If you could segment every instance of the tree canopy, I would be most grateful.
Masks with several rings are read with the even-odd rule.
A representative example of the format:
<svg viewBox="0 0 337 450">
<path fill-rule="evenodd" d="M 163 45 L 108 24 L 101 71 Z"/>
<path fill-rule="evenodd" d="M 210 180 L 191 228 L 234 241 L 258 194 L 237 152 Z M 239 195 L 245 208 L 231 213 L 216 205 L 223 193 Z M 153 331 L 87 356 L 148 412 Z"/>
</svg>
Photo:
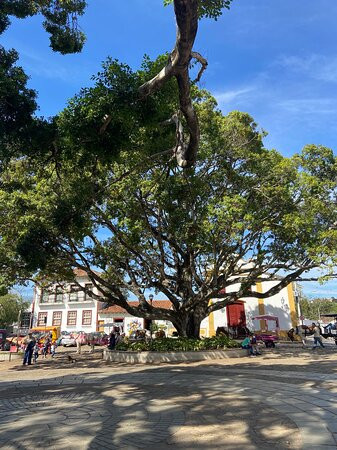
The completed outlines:
<svg viewBox="0 0 337 450">
<path fill-rule="evenodd" d="M 118 304 L 137 316 L 171 320 L 181 335 L 198 335 L 201 320 L 210 313 L 239 298 L 252 297 L 267 297 L 277 292 L 293 280 L 307 280 L 306 271 L 320 266 L 329 274 L 336 262 L 336 159 L 329 148 L 307 145 L 302 153 L 290 158 L 283 157 L 277 151 L 264 148 L 263 137 L 252 118 L 247 113 L 233 112 L 224 117 L 210 94 L 193 87 L 192 96 L 202 129 L 198 160 L 192 169 L 179 169 L 170 152 L 157 152 L 175 139 L 171 127 L 158 127 L 158 122 L 174 110 L 179 101 L 179 94 L 173 79 L 146 102 L 134 107 L 132 86 L 137 86 L 142 79 L 149 79 L 162 60 L 152 62 L 147 59 L 139 71 L 134 72 L 124 64 L 108 60 L 97 77 L 95 86 L 81 91 L 55 121 L 58 135 L 58 155 L 56 159 L 46 157 L 43 164 L 38 164 L 35 158 L 13 159 L 3 174 L 0 195 L 1 229 L 1 252 L 13 256 L 10 267 L 16 266 L 25 273 L 40 271 L 40 277 L 62 280 L 72 277 L 72 267 L 84 269 L 108 302 Z M 118 113 L 110 121 L 111 131 L 106 131 L 98 141 L 94 132 L 106 105 L 114 105 Z M 161 293 L 172 302 L 172 311 L 152 307 L 146 299 L 147 288 Z M 258 293 L 252 287 L 257 281 L 279 280 L 268 292 Z M 141 301 L 139 307 L 131 307 L 127 301 L 131 292 Z M 119 147 L 119 159 L 111 158 L 110 148 L 115 145 Z"/>
<path fill-rule="evenodd" d="M 301 313 L 306 319 L 315 320 L 320 319 L 322 314 L 333 314 L 333 313 L 337 314 L 337 303 L 333 301 L 327 299 L 319 298 L 311 300 L 304 298 L 300 300 Z"/>
</svg>

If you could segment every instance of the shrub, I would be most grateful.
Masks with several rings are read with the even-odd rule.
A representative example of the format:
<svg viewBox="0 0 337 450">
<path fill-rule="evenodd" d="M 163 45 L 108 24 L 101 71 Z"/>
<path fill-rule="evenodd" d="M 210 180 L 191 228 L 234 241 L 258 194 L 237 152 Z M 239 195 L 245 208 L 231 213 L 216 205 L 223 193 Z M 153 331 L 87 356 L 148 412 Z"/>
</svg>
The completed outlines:
<svg viewBox="0 0 337 450">
<path fill-rule="evenodd" d="M 123 341 L 116 346 L 116 350 L 123 351 L 156 351 L 160 352 L 181 351 L 193 351 L 208 350 L 230 348 L 234 348 L 240 345 L 226 336 L 215 336 L 210 338 L 197 339 L 185 338 L 181 337 L 177 339 L 168 338 L 164 338 L 145 341 L 132 342 L 128 340 Z"/>
</svg>

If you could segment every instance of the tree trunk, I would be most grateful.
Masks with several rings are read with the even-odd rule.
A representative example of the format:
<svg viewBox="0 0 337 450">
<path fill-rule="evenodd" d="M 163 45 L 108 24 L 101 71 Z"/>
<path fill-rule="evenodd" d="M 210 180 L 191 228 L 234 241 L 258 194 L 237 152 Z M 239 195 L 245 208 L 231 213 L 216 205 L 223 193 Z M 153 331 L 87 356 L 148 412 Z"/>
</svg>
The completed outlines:
<svg viewBox="0 0 337 450">
<path fill-rule="evenodd" d="M 200 336 L 200 325 L 203 318 L 199 313 L 195 311 L 191 313 L 179 318 L 181 320 L 173 321 L 173 325 L 174 325 L 180 337 L 197 338 L 197 340 Z"/>
</svg>

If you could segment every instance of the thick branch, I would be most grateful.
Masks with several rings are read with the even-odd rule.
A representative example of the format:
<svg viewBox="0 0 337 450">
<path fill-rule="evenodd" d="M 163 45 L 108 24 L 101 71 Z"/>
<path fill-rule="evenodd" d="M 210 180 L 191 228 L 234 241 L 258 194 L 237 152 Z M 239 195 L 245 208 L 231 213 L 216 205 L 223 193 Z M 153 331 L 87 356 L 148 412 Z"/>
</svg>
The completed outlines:
<svg viewBox="0 0 337 450">
<path fill-rule="evenodd" d="M 198 27 L 198 0 L 174 0 L 174 8 L 177 26 L 177 33 L 175 46 L 168 59 L 166 66 L 153 78 L 142 85 L 139 89 L 140 98 L 144 99 L 159 89 L 170 79 L 175 76 L 178 82 L 179 94 L 180 108 L 185 118 L 189 133 L 189 143 L 177 141 L 175 154 L 176 154 L 178 165 L 185 168 L 191 167 L 195 163 L 199 142 L 199 126 L 197 116 L 192 104 L 190 93 L 189 64 L 192 56 L 192 50 Z M 200 61 L 199 54 L 193 55 Z M 204 64 L 200 74 L 206 69 Z"/>
</svg>

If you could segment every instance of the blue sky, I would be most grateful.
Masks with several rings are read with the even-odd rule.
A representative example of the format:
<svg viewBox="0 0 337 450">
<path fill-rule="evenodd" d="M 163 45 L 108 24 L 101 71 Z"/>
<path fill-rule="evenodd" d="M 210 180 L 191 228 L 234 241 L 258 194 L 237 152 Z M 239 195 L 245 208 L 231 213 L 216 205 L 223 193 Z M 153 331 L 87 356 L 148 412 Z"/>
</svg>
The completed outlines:
<svg viewBox="0 0 337 450">
<path fill-rule="evenodd" d="M 226 112 L 236 109 L 249 112 L 260 126 L 269 132 L 264 144 L 270 148 L 276 148 L 283 154 L 288 156 L 300 151 L 303 145 L 311 143 L 320 144 L 337 149 L 337 30 L 336 25 L 337 3 L 330 0 L 234 0 L 230 11 L 226 11 L 218 21 L 205 20 L 201 22 L 195 48 L 208 59 L 209 66 L 200 83 L 215 95 L 222 110 Z M 172 7 L 164 8 L 161 0 L 89 0 L 87 12 L 80 20 L 80 26 L 87 35 L 87 42 L 81 54 L 64 56 L 53 53 L 49 47 L 48 35 L 44 31 L 39 17 L 22 20 L 13 20 L 12 26 L 1 36 L 1 44 L 7 48 L 14 47 L 20 52 L 20 62 L 30 76 L 30 86 L 37 90 L 41 115 L 50 116 L 60 111 L 69 99 L 82 87 L 90 85 L 90 77 L 100 69 L 101 62 L 109 55 L 137 68 L 145 52 L 152 57 L 171 49 L 175 39 L 175 27 Z M 331 282 L 322 286 L 316 283 L 304 283 L 304 293 L 313 296 L 329 296 L 337 294 L 337 282 Z"/>
</svg>

